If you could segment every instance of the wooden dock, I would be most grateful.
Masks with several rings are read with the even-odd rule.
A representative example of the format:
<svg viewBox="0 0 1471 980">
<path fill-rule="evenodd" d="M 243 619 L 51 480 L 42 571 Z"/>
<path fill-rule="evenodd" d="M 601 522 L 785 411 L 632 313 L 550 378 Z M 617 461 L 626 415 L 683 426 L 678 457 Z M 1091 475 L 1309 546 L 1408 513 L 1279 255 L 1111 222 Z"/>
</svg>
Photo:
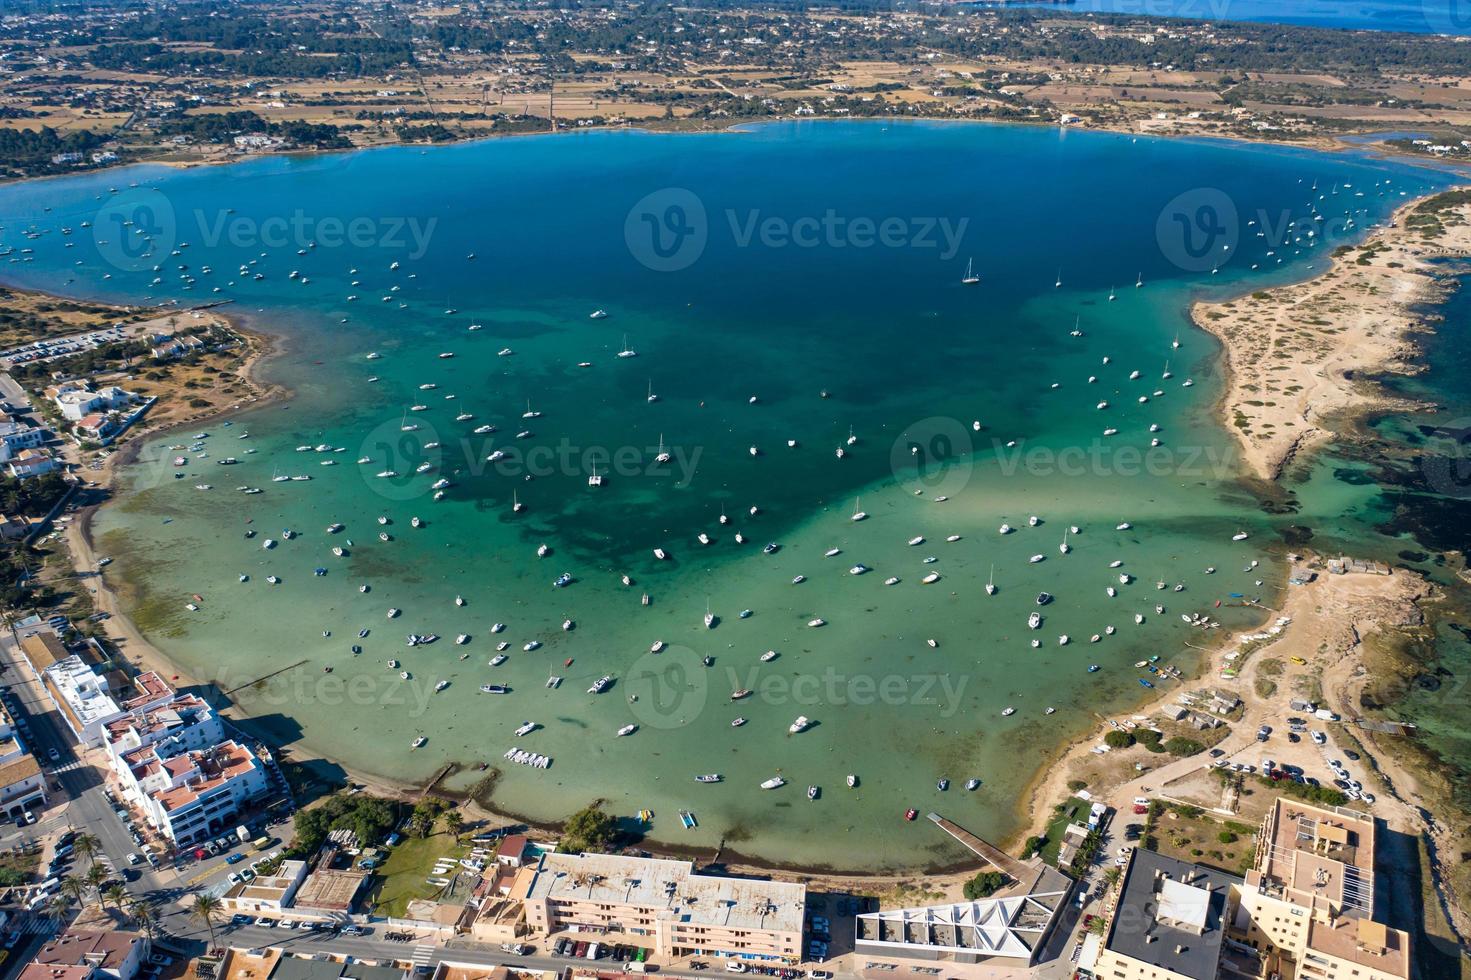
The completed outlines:
<svg viewBox="0 0 1471 980">
<path fill-rule="evenodd" d="M 935 812 L 927 813 L 927 818 L 997 870 L 1019 882 L 1031 882 L 1038 874 L 1037 869 L 1004 853 L 999 849 Z"/>
</svg>

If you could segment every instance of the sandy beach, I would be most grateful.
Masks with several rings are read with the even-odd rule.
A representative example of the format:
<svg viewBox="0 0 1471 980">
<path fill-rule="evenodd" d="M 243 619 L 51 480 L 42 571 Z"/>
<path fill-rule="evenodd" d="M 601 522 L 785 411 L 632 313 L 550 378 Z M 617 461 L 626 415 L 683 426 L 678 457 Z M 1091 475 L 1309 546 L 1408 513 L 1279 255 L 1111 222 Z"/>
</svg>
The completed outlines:
<svg viewBox="0 0 1471 980">
<path fill-rule="evenodd" d="M 1410 202 L 1396 211 L 1391 226 L 1376 232 L 1360 245 L 1340 249 L 1327 270 L 1307 281 L 1244 295 L 1225 302 L 1197 302 L 1190 311 L 1193 321 L 1223 342 L 1228 373 L 1222 421 L 1238 440 L 1247 471 L 1259 479 L 1275 480 L 1293 459 L 1344 431 L 1343 417 L 1412 406 L 1390 396 L 1368 378 L 1379 373 L 1413 373 L 1414 333 L 1425 328 L 1414 306 L 1435 300 L 1443 290 L 1430 263 L 1433 259 L 1471 255 L 1471 204 L 1455 196 L 1442 199 L 1453 203 L 1433 217 L 1426 216 L 1427 201 Z"/>
</svg>

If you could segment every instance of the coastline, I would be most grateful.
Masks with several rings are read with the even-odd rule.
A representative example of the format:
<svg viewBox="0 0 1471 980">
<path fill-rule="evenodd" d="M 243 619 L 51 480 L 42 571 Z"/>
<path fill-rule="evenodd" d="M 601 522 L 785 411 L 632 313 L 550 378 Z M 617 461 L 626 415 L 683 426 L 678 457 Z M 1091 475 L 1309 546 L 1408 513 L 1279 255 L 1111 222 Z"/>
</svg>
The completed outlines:
<svg viewBox="0 0 1471 980">
<path fill-rule="evenodd" d="M 291 397 L 291 392 L 262 382 L 262 393 L 257 397 L 224 410 L 178 422 L 171 426 L 154 429 L 145 428 L 134 434 L 117 454 L 109 465 L 123 465 L 135 458 L 144 437 L 156 437 L 172 428 L 197 425 Z M 119 628 L 128 637 L 129 647 L 125 652 L 131 657 L 156 665 L 167 674 L 185 675 L 160 651 L 146 640 L 136 627 L 120 610 L 120 600 L 114 592 L 104 584 L 99 590 L 99 601 L 106 590 L 116 620 L 123 620 Z M 1047 773 L 1058 771 L 1061 766 L 1047 764 L 1053 759 L 1049 754 L 1023 797 L 1031 810 L 1046 806 L 1059 797 L 1043 797 Z M 945 874 L 946 868 L 931 872 L 917 871 L 909 875 L 841 875 L 822 869 L 813 869 L 814 876 L 835 880 L 867 882 L 870 887 L 877 882 L 899 882 L 915 876 L 924 877 L 928 874 Z M 350 777 L 395 796 L 412 796 L 422 792 L 424 788 L 351 773 Z M 84 537 L 85 552 L 77 552 L 78 563 L 85 572 L 96 565 L 86 566 L 82 559 L 91 557 L 90 521 L 97 508 L 93 505 L 74 523 L 75 531 Z M 275 338 L 269 350 L 259 351 L 241 369 L 243 375 L 257 380 L 263 362 L 282 353 L 279 338 Z M 749 858 L 735 854 L 729 865 L 734 869 L 748 869 L 763 873 L 777 869 L 755 857 Z M 1201 676 L 1226 649 L 1225 645 L 1202 659 Z M 1057 750 L 1058 757 L 1065 757 L 1084 742 L 1082 738 Z M 664 850 L 680 853 L 678 846 L 659 844 L 652 845 Z M 502 817 L 475 803 L 476 808 L 493 817 Z M 1141 705 L 1133 710 L 1131 714 L 1147 711 L 1147 706 Z M 1166 694 L 1158 694 L 1152 703 L 1157 703 L 1166 699 Z M 802 873 L 788 866 L 784 869 L 792 873 Z M 238 321 L 231 319 L 232 325 L 239 327 Z M 684 849 L 687 854 L 695 849 Z M 505 819 L 518 819 L 511 815 Z"/>
<path fill-rule="evenodd" d="M 1422 210 L 1442 195 L 1437 193 L 1405 204 L 1396 210 L 1389 225 L 1357 244 L 1338 248 L 1326 270 L 1309 279 L 1220 301 L 1196 301 L 1190 309 L 1190 321 L 1221 341 L 1227 375 L 1221 406 L 1222 424 L 1234 435 L 1250 477 L 1274 483 L 1293 462 L 1333 438 L 1345 436 L 1351 420 L 1390 410 L 1416 410 L 1428 407 L 1390 394 L 1370 376 L 1417 374 L 1415 333 L 1427 330 L 1419 306 L 1441 297 L 1444 288 L 1430 262 L 1438 258 L 1471 255 L 1471 204 L 1460 202 L 1435 219 L 1436 236 L 1426 235 Z"/>
<path fill-rule="evenodd" d="M 788 124 L 854 123 L 871 117 L 820 117 L 777 116 L 713 122 L 709 124 L 660 126 L 657 118 L 630 123 L 583 126 L 562 125 L 542 131 L 484 132 L 443 142 L 417 142 L 392 139 L 341 148 L 294 148 L 261 153 L 221 153 L 207 159 L 179 159 L 164 156 L 116 163 L 75 172 L 0 178 L 0 186 L 122 172 L 131 168 L 154 166 L 177 170 L 230 166 L 272 158 L 310 158 L 401 148 L 449 148 L 496 140 L 541 138 L 576 134 L 630 132 L 663 136 L 741 134 L 753 127 Z M 1359 153 L 1412 166 L 1464 174 L 1471 170 L 1471 165 L 1401 151 L 1380 143 L 1350 143 L 1351 137 L 1375 135 L 1383 127 L 1371 127 L 1367 132 L 1318 135 L 1292 140 L 1270 139 L 1248 133 L 1184 132 L 1162 131 L 1117 124 L 1066 125 L 1056 120 L 997 119 L 956 116 L 914 116 L 895 119 L 871 116 L 872 121 L 893 124 L 950 124 L 1053 129 L 1175 141 L 1198 141 L 1326 153 Z"/>
</svg>

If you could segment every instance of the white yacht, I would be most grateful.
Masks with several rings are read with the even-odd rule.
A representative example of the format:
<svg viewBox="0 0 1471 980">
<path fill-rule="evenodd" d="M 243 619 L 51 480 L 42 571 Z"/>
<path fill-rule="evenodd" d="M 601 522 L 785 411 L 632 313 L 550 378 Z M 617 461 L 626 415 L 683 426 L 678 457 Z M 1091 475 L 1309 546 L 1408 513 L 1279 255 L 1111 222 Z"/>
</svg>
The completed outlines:
<svg viewBox="0 0 1471 980">
<path fill-rule="evenodd" d="M 803 715 L 799 715 L 789 727 L 789 734 L 798 734 L 808 729 L 812 723 L 810 719 Z"/>
</svg>

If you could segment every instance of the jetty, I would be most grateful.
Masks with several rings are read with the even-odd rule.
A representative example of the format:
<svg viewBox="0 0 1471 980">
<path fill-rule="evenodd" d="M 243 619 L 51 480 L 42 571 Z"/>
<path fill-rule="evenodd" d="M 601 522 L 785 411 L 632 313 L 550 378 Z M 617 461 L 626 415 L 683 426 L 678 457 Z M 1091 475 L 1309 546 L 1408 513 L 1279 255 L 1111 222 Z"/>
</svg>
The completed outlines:
<svg viewBox="0 0 1471 980">
<path fill-rule="evenodd" d="M 947 819 L 936 813 L 929 812 L 927 818 L 997 870 L 1018 882 L 1030 882 L 1038 876 L 1038 869 L 1008 855 L 998 848 Z"/>
</svg>

